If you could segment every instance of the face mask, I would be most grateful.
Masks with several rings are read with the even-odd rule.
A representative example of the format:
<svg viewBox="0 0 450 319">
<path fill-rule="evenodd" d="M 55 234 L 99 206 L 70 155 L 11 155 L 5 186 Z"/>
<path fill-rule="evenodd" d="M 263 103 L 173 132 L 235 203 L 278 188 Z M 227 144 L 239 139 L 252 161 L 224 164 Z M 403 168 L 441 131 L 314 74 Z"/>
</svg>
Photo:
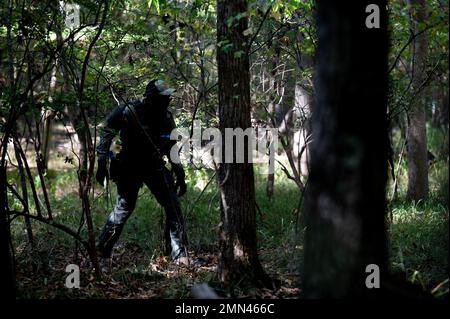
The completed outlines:
<svg viewBox="0 0 450 319">
<path fill-rule="evenodd" d="M 169 105 L 171 99 L 170 96 L 164 96 L 158 95 L 151 99 L 155 107 L 160 108 L 166 109 Z"/>
</svg>

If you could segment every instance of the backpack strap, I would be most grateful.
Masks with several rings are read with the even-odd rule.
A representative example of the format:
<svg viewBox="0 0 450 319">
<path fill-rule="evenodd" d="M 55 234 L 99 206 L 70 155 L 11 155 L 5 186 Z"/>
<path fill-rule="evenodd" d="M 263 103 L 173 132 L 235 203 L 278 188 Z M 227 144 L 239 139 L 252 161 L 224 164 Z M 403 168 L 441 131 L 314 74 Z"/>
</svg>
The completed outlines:
<svg viewBox="0 0 450 319">
<path fill-rule="evenodd" d="M 124 111 L 124 116 L 125 120 L 132 121 L 137 127 L 137 128 L 141 130 L 145 137 L 150 143 L 152 146 L 154 150 L 154 155 L 157 155 L 162 161 L 163 157 L 163 156 L 160 151 L 156 144 L 151 137 L 142 124 L 136 111 L 136 107 L 139 103 L 143 103 L 139 101 L 133 101 L 135 102 L 127 103 L 126 101 Z"/>
</svg>

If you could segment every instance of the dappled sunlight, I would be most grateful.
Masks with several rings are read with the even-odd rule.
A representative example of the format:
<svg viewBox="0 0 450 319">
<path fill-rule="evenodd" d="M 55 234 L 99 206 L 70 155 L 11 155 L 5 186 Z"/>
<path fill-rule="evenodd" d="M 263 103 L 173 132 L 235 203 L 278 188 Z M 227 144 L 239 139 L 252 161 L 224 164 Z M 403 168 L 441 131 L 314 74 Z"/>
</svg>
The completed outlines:
<svg viewBox="0 0 450 319">
<path fill-rule="evenodd" d="M 185 299 L 202 297 L 226 299 L 238 310 L 239 302 L 227 299 L 265 299 L 396 298 L 449 299 L 449 144 L 448 1 L 433 0 L 385 1 L 246 0 L 186 1 L 95 0 L 45 1 L 6 0 L 0 8 L 0 56 L 0 292 L 12 299 L 181 299 L 183 315 Z M 280 307 L 275 317 L 285 318 Z"/>
</svg>

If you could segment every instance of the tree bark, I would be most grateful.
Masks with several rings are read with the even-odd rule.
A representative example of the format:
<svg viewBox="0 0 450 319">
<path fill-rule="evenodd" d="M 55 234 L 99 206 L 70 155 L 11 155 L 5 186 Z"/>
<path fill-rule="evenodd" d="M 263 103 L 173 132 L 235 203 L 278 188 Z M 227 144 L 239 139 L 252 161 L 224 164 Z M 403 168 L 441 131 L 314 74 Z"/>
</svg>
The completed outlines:
<svg viewBox="0 0 450 319">
<path fill-rule="evenodd" d="M 271 61 L 269 70 L 268 75 L 270 90 L 270 101 L 268 107 L 269 117 L 270 117 L 268 125 L 270 126 L 273 120 L 277 126 L 278 124 L 276 118 L 276 109 L 281 107 L 277 104 L 278 90 L 279 84 L 276 78 L 276 71 L 278 66 L 280 62 L 280 57 L 281 51 L 278 45 L 274 48 L 274 52 Z M 275 177 L 274 172 L 268 174 L 267 179 L 266 190 L 266 194 L 269 199 L 272 199 L 274 191 Z M 268 164 L 269 168 L 271 164 L 270 161 Z"/>
<path fill-rule="evenodd" d="M 410 107 L 409 114 L 409 122 L 407 138 L 408 142 L 408 188 L 407 193 L 410 198 L 416 201 L 426 199 L 429 190 L 428 175 L 427 144 L 426 129 L 425 96 L 421 86 L 426 77 L 426 68 L 428 49 L 428 44 L 426 31 L 414 39 L 413 52 L 413 78 L 412 87 L 416 95 Z M 427 18 L 427 5 L 425 0 L 409 0 L 409 4 L 411 8 L 411 21 L 414 29 L 414 33 L 418 33 L 423 28 L 423 24 Z"/>
<path fill-rule="evenodd" d="M 348 5 L 332 0 L 317 1 L 317 14 L 318 36 L 316 97 L 312 124 L 311 169 L 305 203 L 305 220 L 306 224 L 304 266 L 304 297 L 309 298 L 329 298 L 362 297 L 380 292 L 380 289 L 366 289 L 366 265 L 375 264 L 379 266 L 382 279 L 386 272 L 387 256 L 385 226 L 385 189 L 387 177 L 387 149 L 388 135 L 386 114 L 387 110 L 387 56 L 388 50 L 386 1 L 362 1 Z M 366 28 L 365 21 L 369 14 L 365 12 L 366 6 L 372 3 L 377 4 L 381 13 L 380 28 Z"/>
<path fill-rule="evenodd" d="M 8 218 L 7 176 L 6 178 L 7 164 L 6 155 L 9 139 L 11 135 L 11 124 L 8 122 L 0 143 L 0 295 L 10 299 L 15 299 L 15 278 L 14 261 L 11 252 L 10 241 L 11 237 Z M 15 95 L 14 61 L 13 54 L 12 27 L 13 1 L 9 0 L 7 3 L 8 14 L 6 16 L 7 39 L 8 73 L 8 84 L 11 90 L 11 98 L 10 109 L 13 110 L 15 101 L 14 99 Z"/>
<path fill-rule="evenodd" d="M 43 125 L 42 144 L 42 156 L 43 156 L 42 160 L 44 169 L 46 170 L 48 169 L 48 165 L 50 153 L 52 132 L 53 128 L 53 121 L 56 115 L 53 110 L 48 110 L 44 109 L 42 112 Z M 57 71 L 58 67 L 56 62 L 51 74 L 51 78 L 49 86 L 49 99 L 48 97 L 49 102 L 53 102 L 52 93 L 54 95 L 57 81 Z"/>
<path fill-rule="evenodd" d="M 219 242 L 220 248 L 220 255 L 219 274 L 221 281 L 232 287 L 238 283 L 269 284 L 269 280 L 260 263 L 257 252 L 256 225 L 255 192 L 253 166 L 245 157 L 245 163 L 221 163 L 218 170 L 218 178 L 221 200 L 221 225 Z M 246 15 L 239 19 L 237 14 L 247 13 L 247 1 L 243 0 L 231 1 L 219 0 L 217 4 L 217 37 L 219 45 L 217 51 L 219 82 L 218 81 L 220 130 L 225 137 L 225 128 L 240 128 L 244 130 L 251 126 L 250 117 L 250 89 L 249 58 L 247 52 L 248 39 L 242 32 L 248 28 L 248 19 Z M 232 45 L 231 49 L 226 45 L 220 45 L 224 40 Z M 230 18 L 235 18 L 229 27 L 228 23 Z"/>
<path fill-rule="evenodd" d="M 15 299 L 15 281 L 14 266 L 10 248 L 10 232 L 7 214 L 7 207 L 6 167 L 2 165 L 0 168 L 0 261 L 0 295 L 4 298 L 11 299 Z"/>
<path fill-rule="evenodd" d="M 29 208 L 28 192 L 27 187 L 26 176 L 23 164 L 22 159 L 18 146 L 17 147 L 18 139 L 14 143 L 15 154 L 19 173 L 22 192 L 23 206 L 24 204 L 23 210 L 28 214 L 30 213 Z M 24 220 L 25 220 L 26 231 L 27 233 L 28 239 L 34 250 L 34 239 L 31 222 L 29 217 L 25 216 Z"/>
</svg>

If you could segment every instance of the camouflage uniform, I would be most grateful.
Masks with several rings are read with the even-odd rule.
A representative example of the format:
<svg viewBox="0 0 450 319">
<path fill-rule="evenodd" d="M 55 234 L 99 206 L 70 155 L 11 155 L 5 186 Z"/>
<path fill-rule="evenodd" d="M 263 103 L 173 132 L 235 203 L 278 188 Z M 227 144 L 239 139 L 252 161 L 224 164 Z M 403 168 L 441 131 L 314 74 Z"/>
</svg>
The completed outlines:
<svg viewBox="0 0 450 319">
<path fill-rule="evenodd" d="M 118 106 L 107 118 L 100 134 L 101 138 L 97 148 L 100 163 L 107 160 L 113 139 L 119 132 L 121 140 L 121 151 L 114 160 L 114 175 L 112 179 L 117 183 L 117 200 L 114 208 L 107 219 L 97 243 L 97 250 L 102 257 L 110 257 L 113 246 L 118 239 L 126 221 L 134 210 L 139 190 L 144 184 L 148 187 L 165 211 L 166 215 L 166 244 L 170 242 L 172 258 L 186 257 L 186 251 L 184 241 L 184 222 L 173 177 L 170 171 L 165 167 L 165 163 L 161 155 L 169 155 L 170 149 L 176 142 L 169 139 L 170 134 L 175 125 L 172 115 L 166 108 L 157 108 L 145 101 L 136 101 L 126 105 Z M 184 184 L 184 171 L 181 165 L 172 164 L 172 169 L 176 175 Z"/>
</svg>

